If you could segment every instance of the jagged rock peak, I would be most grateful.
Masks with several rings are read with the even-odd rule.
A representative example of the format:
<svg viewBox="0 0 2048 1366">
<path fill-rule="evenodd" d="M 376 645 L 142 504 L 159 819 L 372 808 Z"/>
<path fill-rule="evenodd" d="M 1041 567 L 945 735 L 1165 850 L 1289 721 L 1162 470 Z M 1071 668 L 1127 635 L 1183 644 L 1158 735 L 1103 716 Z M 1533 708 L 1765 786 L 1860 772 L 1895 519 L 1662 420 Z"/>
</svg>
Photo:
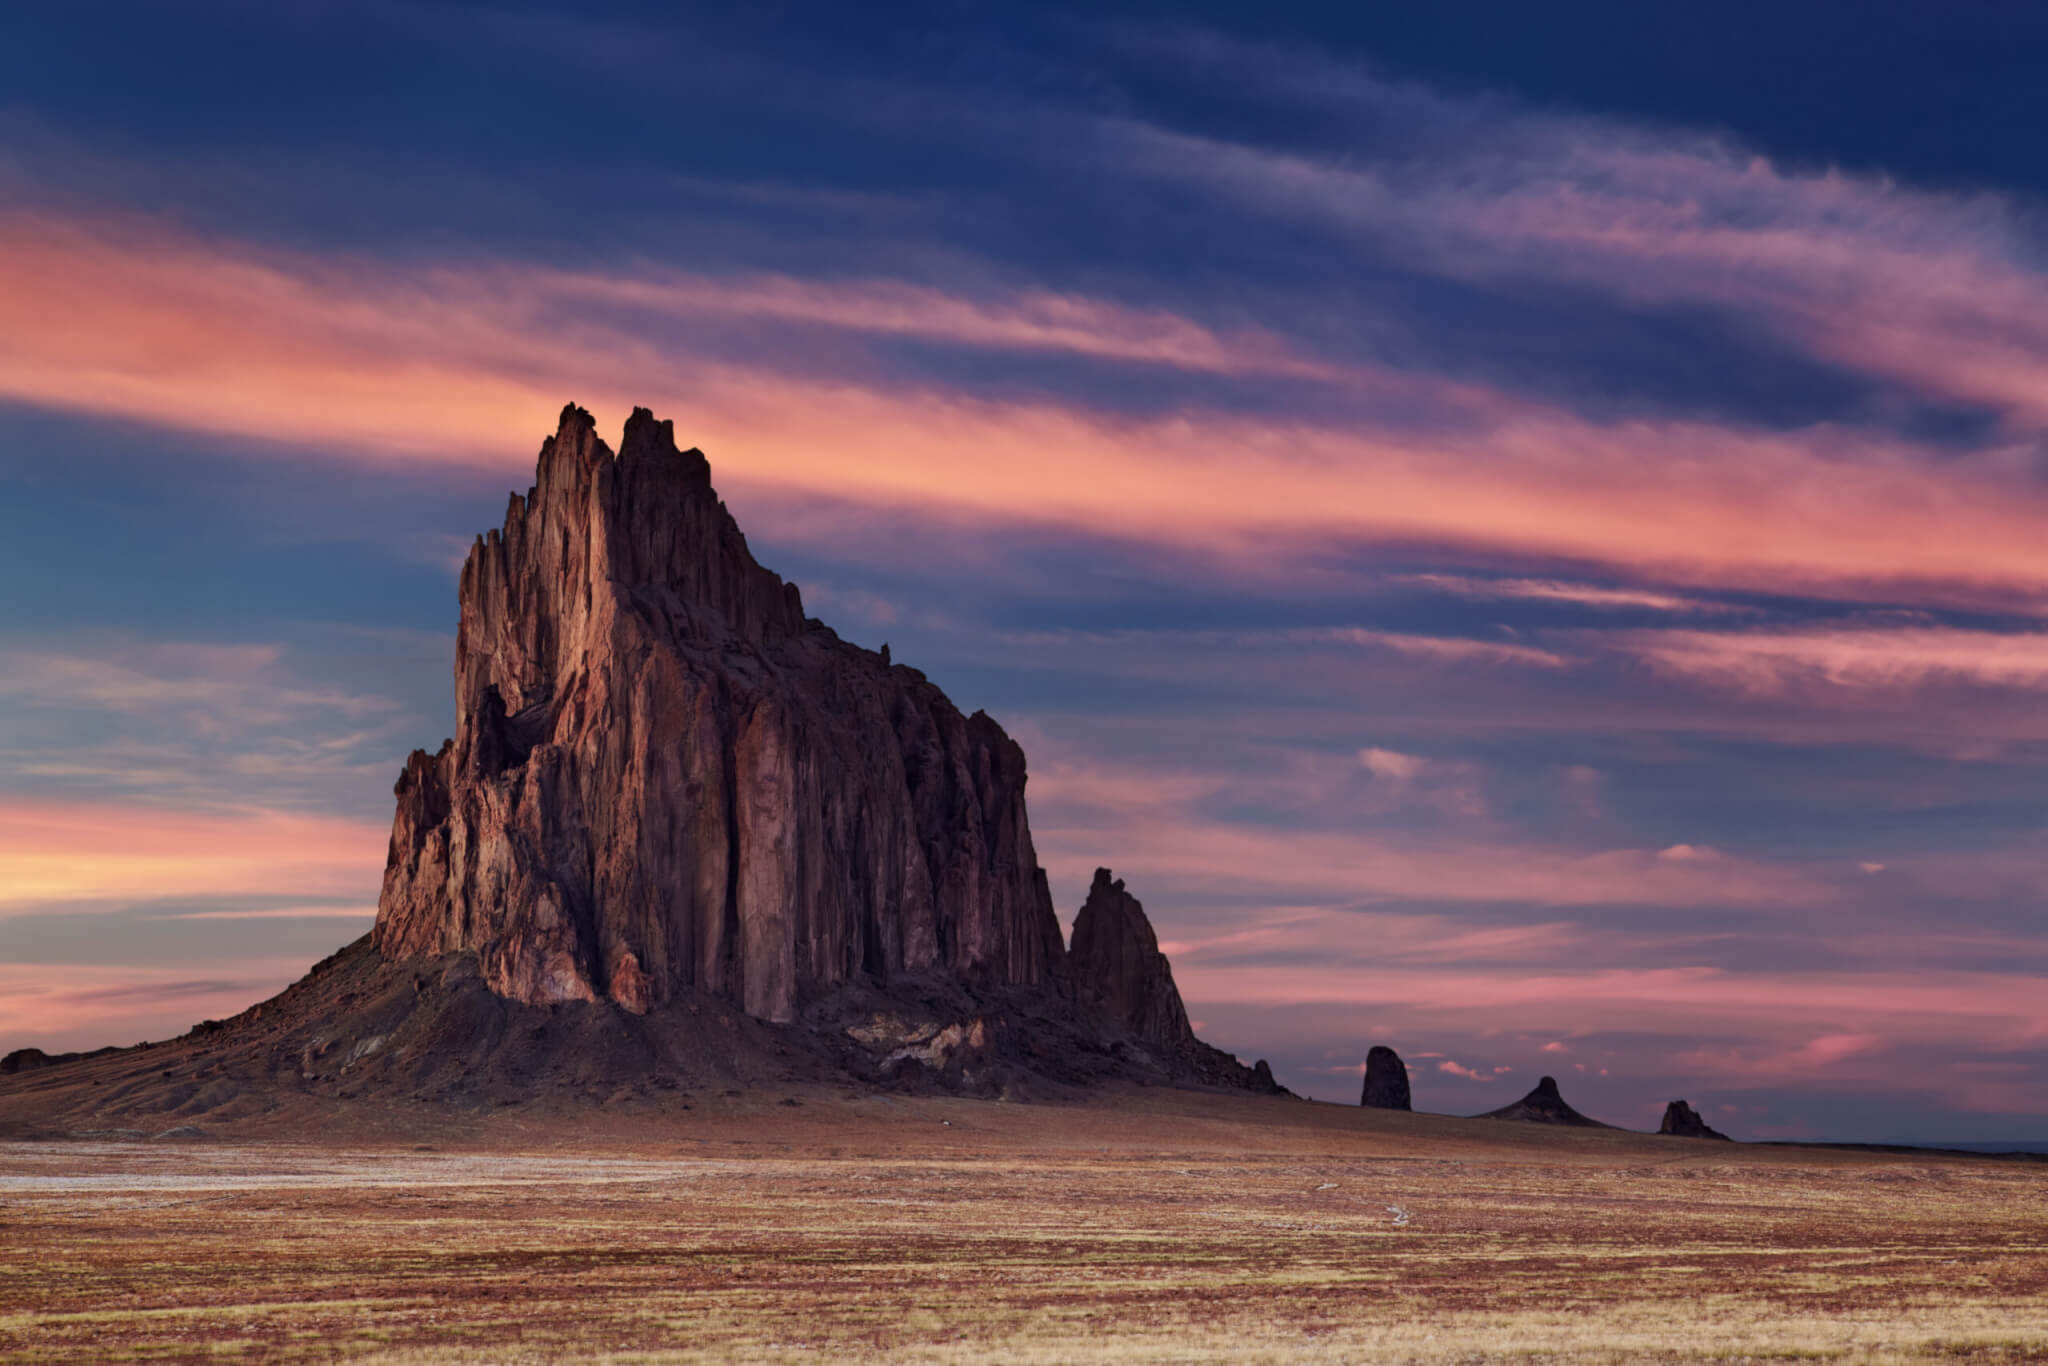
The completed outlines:
<svg viewBox="0 0 2048 1366">
<path fill-rule="evenodd" d="M 799 634 L 807 628 L 798 590 L 755 562 L 739 529 L 712 489 L 708 462 L 699 450 L 678 451 L 671 424 L 638 407 L 628 420 L 617 457 L 597 435 L 592 415 L 572 403 L 562 411 L 557 432 L 540 447 L 535 485 L 525 495 L 511 494 L 502 530 L 477 538 L 462 572 L 457 657 L 458 700 L 471 710 L 481 706 L 485 688 L 496 686 L 510 714 L 556 693 L 589 646 L 603 584 L 663 599 L 698 640 L 727 633 L 752 642 Z M 458 734 L 457 745 L 467 751 L 469 737 Z"/>
<path fill-rule="evenodd" d="M 1691 1107 L 1687 1101 L 1680 1099 L 1668 1103 L 1659 1131 L 1660 1135 L 1702 1138 L 1729 1141 L 1728 1136 L 1717 1131 L 1708 1126 L 1701 1115 Z"/>
<path fill-rule="evenodd" d="M 1068 960 L 1075 988 L 1111 1021 L 1141 1039 L 1170 1050 L 1185 1050 L 1196 1041 L 1168 963 L 1141 904 L 1107 868 L 1097 869 L 1087 898 L 1076 917 Z"/>
<path fill-rule="evenodd" d="M 805 620 L 797 589 L 758 564 L 715 490 L 702 453 L 677 449 L 671 424 L 635 408 L 615 457 L 598 437 L 591 414 L 572 404 L 540 451 L 534 487 L 511 497 L 502 529 L 478 539 L 462 572 L 456 658 L 457 734 L 434 755 L 416 750 L 403 770 L 374 943 L 386 959 L 473 949 L 491 990 L 529 1004 L 606 999 L 640 1013 L 688 988 L 724 996 L 759 1018 L 791 1020 L 801 1000 L 854 978 L 930 972 L 1011 986 L 1050 983 L 1064 971 L 1058 923 L 1028 832 L 1023 751 L 986 715 L 965 716 L 930 682 Z"/>
<path fill-rule="evenodd" d="M 1412 1109 L 1410 1082 L 1404 1063 L 1392 1048 L 1384 1045 L 1375 1045 L 1368 1051 L 1360 1104 L 1365 1107 L 1408 1111 Z"/>
<path fill-rule="evenodd" d="M 1535 1087 L 1519 1101 L 1480 1116 L 1506 1120 L 1586 1127 L 1606 1128 L 1611 1127 L 1582 1115 L 1565 1102 L 1554 1078 L 1544 1075 Z"/>
</svg>

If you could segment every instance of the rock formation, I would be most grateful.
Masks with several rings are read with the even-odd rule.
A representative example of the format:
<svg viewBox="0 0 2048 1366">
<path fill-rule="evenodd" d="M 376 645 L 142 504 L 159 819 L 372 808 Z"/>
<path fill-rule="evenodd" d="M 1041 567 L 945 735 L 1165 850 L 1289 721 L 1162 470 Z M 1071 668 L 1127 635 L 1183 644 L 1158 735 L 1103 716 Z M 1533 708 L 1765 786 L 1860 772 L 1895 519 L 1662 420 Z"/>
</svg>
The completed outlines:
<svg viewBox="0 0 2048 1366">
<path fill-rule="evenodd" d="M 1069 952 L 1069 967 L 1077 992 L 1121 1028 L 1140 1039 L 1170 1051 L 1184 1051 L 1196 1041 L 1166 957 L 1159 951 L 1155 935 L 1141 904 L 1107 868 L 1097 869 L 1088 895 L 1075 920 Z"/>
<path fill-rule="evenodd" d="M 758 564 L 713 487 L 704 455 L 676 449 L 671 424 L 635 409 L 616 455 L 598 438 L 591 415 L 571 405 L 540 453 L 535 487 L 511 498 L 502 529 L 475 541 L 461 575 L 456 663 L 457 733 L 434 754 L 415 751 L 396 786 L 398 804 L 374 935 L 387 960 L 473 949 L 491 990 L 526 1004 L 607 999 L 640 1014 L 689 988 L 731 1000 L 758 1019 L 791 1021 L 803 1000 L 854 977 L 933 972 L 971 984 L 1053 985 L 1064 969 L 1059 927 L 1025 819 L 1023 751 L 983 712 L 964 717 L 922 674 L 848 643 L 803 613 L 797 589 Z"/>
<path fill-rule="evenodd" d="M 1545 1075 L 1534 1089 L 1519 1101 L 1480 1116 L 1484 1118 L 1595 1128 L 1613 1127 L 1583 1116 L 1563 1101 L 1554 1078 Z"/>
<path fill-rule="evenodd" d="M 1729 1141 L 1727 1135 L 1718 1132 L 1707 1125 L 1701 1115 L 1691 1107 L 1687 1101 L 1680 1099 L 1668 1103 L 1659 1131 L 1661 1135 L 1711 1139 Z"/>
<path fill-rule="evenodd" d="M 1097 868 L 1088 895 L 1076 916 L 1067 962 L 1070 981 L 1079 1006 L 1114 1031 L 1126 1034 L 1175 1071 L 1214 1083 L 1238 1086 L 1269 1094 L 1289 1094 L 1274 1078 L 1264 1059 L 1247 1069 L 1230 1055 L 1201 1042 L 1194 1033 L 1165 955 L 1158 948 L 1156 936 L 1142 905 L 1107 868 Z"/>
<path fill-rule="evenodd" d="M 1392 1048 L 1376 1044 L 1368 1052 L 1360 1104 L 1364 1107 L 1408 1111 L 1412 1109 L 1410 1082 L 1404 1063 Z"/>
<path fill-rule="evenodd" d="M 45 1123 L 54 1115 L 240 1120 L 385 1095 L 463 1111 L 583 1114 L 598 1106 L 662 1112 L 767 1087 L 860 1085 L 1013 1098 L 1060 1096 L 1103 1081 L 1194 1083 L 1284 1094 L 1263 1061 L 1252 1068 L 1196 1039 L 1143 909 L 1104 871 L 1081 914 L 1071 963 L 1027 826 L 1024 754 L 986 714 L 963 716 L 925 676 L 805 618 L 796 589 L 759 565 L 712 487 L 703 455 L 676 449 L 670 426 L 636 409 L 615 456 L 597 437 L 591 415 L 571 405 L 540 452 L 537 482 L 471 550 L 461 576 L 454 736 L 435 753 L 414 752 L 403 767 L 376 926 L 275 997 L 165 1043 L 50 1057 L 31 1047 L 0 1057 L 0 1124 Z"/>
</svg>

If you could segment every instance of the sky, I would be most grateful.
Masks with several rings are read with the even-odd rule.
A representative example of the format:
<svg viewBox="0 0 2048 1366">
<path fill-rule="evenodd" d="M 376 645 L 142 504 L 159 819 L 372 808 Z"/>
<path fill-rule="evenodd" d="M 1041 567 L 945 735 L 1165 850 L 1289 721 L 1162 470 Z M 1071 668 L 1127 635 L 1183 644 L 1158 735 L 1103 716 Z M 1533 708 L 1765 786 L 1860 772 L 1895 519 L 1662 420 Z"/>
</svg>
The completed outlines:
<svg viewBox="0 0 2048 1366">
<path fill-rule="evenodd" d="M 402 757 L 451 731 L 455 573 L 572 399 L 612 438 L 637 403 L 701 448 L 756 553 L 843 635 L 914 664 L 1026 745 L 1034 835 L 1064 921 L 1105 864 L 1146 904 L 1200 1032 L 1318 1099 L 1355 1100 L 1366 1048 L 1388 1042 L 1410 1062 L 1418 1108 L 1476 1114 L 1553 1075 L 1581 1111 L 1645 1128 L 1678 1096 L 1737 1138 L 2048 1140 L 2048 160 L 2048 11 L 1991 0 L 1678 6 L 795 5 L 718 15 L 623 3 L 76 3 L 1 11 L 0 190 L 0 1047 L 80 1048 L 169 1035 L 267 996 L 371 924 Z"/>
</svg>

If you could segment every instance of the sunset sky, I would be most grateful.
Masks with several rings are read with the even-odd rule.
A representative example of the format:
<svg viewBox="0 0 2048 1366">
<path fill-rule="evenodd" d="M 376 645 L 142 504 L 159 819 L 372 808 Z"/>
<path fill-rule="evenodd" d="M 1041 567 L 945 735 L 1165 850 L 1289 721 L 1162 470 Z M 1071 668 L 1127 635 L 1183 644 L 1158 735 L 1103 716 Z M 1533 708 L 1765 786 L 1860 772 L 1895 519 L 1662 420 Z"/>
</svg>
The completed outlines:
<svg viewBox="0 0 2048 1366">
<path fill-rule="evenodd" d="M 1355 1100 L 1365 1049 L 1385 1041 L 1409 1059 L 1419 1108 L 1466 1114 L 1506 1104 L 1550 1072 L 1580 1110 L 1642 1128 L 1680 1095 L 1737 1138 L 2048 1140 L 2048 110 L 2048 10 L 1999 3 L 1347 6 L 1330 15 L 1282 6 L 748 6 L 683 22 L 665 4 L 75 3 L 0 11 L 0 478 L 0 1049 L 132 1043 L 252 1004 L 370 926 L 401 760 L 450 733 L 456 568 L 574 399 L 611 439 L 640 403 L 701 449 L 755 551 L 843 635 L 915 665 L 1025 744 L 1033 829 L 1064 921 L 1105 863 L 1146 903 L 1202 1034 L 1317 1098 Z"/>
</svg>

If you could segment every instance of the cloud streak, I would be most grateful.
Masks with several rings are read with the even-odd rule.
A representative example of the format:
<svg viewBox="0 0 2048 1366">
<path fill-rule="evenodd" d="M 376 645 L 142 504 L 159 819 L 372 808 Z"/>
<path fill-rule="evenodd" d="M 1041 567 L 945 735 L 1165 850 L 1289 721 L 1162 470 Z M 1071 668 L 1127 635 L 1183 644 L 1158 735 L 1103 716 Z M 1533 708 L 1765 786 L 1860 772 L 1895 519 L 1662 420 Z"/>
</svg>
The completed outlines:
<svg viewBox="0 0 2048 1366">
<path fill-rule="evenodd" d="M 169 810 L 133 804 L 29 801 L 12 798 L 0 801 L 0 916 L 69 902 L 89 909 L 91 903 L 170 897 L 249 894 L 359 897 L 376 889 L 381 875 L 389 828 L 330 817 L 259 809 L 218 812 Z"/>
<path fill-rule="evenodd" d="M 1355 364 L 1343 383 L 1366 390 L 1421 383 L 1438 390 L 1438 415 L 1427 428 L 1362 409 L 1338 423 L 1189 406 L 1164 416 L 1123 415 L 1076 398 L 980 396 L 892 376 L 869 360 L 842 375 L 807 369 L 795 344 L 775 367 L 718 354 L 716 333 L 676 337 L 561 292 L 559 273 L 515 264 L 421 269 L 200 241 L 145 222 L 112 225 L 15 214 L 0 222 L 5 334 L 0 392 L 22 401 L 197 430 L 354 450 L 380 461 L 423 459 L 517 472 L 547 414 L 567 395 L 613 412 L 652 396 L 712 452 L 722 479 L 775 490 L 1078 528 L 1169 544 L 1290 557 L 1285 545 L 1434 544 L 1498 558 L 1562 557 L 1670 582 L 1860 594 L 1879 584 L 1957 595 L 2048 591 L 2048 555 L 2034 531 L 2048 515 L 2048 496 L 2004 448 L 1941 460 L 1900 436 L 1822 427 L 1788 434 L 1677 418 L 1598 421 L 1536 400 Z M 992 342 L 1077 348 L 1095 330 L 1006 321 L 1049 308 L 1042 299 L 938 301 L 920 290 L 905 310 L 940 337 L 981 329 Z M 1110 302 L 1062 298 L 1054 314 L 1109 319 L 1106 346 L 1128 353 L 1156 331 L 1168 363 L 1236 364 L 1229 346 L 1194 323 L 1147 314 L 1132 323 Z M 783 322 L 859 315 L 858 295 L 816 300 L 769 289 L 764 307 Z M 596 294 L 653 289 L 672 308 L 691 298 L 621 277 Z M 763 300 L 726 288 L 710 301 L 723 316 Z"/>
</svg>

